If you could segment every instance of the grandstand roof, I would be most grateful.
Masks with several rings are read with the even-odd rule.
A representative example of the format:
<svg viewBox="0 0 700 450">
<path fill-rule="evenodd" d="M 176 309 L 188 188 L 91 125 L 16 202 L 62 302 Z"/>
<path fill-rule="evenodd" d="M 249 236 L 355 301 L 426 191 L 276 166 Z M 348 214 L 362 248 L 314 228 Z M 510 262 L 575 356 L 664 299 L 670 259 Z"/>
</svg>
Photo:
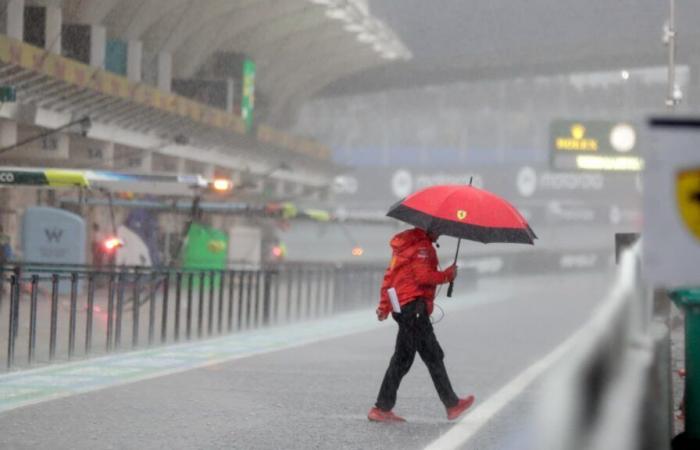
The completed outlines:
<svg viewBox="0 0 700 450">
<path fill-rule="evenodd" d="M 334 80 L 363 69 L 411 55 L 389 28 L 369 14 L 366 0 L 65 0 L 34 0 L 27 3 L 47 5 L 62 5 L 65 22 L 106 25 L 109 36 L 126 40 L 142 40 L 145 52 L 167 51 L 174 55 L 173 73 L 175 77 L 186 78 L 194 76 L 219 52 L 242 53 L 255 60 L 257 67 L 257 86 L 272 105 L 272 117 L 288 106 L 310 96 Z"/>
<path fill-rule="evenodd" d="M 363 91 L 470 80 L 538 75 L 545 75 L 665 65 L 667 61 L 667 50 L 662 41 L 663 26 L 669 16 L 669 1 L 649 0 L 446 0 L 438 2 L 419 0 L 371 0 L 371 11 L 390 25 L 412 51 L 412 60 L 367 69 L 331 84 L 324 92 L 331 94 L 346 94 Z M 696 25 L 700 14 L 700 1 L 676 1 L 676 25 L 678 41 L 678 62 L 686 65 L 693 57 L 696 64 L 700 64 L 700 28 Z"/>
</svg>

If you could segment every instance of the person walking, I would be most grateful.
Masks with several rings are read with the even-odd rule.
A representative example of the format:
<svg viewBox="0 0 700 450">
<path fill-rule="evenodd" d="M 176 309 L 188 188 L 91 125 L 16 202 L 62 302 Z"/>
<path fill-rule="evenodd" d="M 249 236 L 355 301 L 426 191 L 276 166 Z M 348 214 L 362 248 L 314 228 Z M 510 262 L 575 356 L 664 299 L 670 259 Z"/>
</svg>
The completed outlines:
<svg viewBox="0 0 700 450">
<path fill-rule="evenodd" d="M 394 352 L 385 375 L 375 404 L 368 413 L 368 420 L 379 422 L 402 422 L 406 420 L 392 412 L 402 378 L 408 373 L 417 352 L 427 367 L 440 399 L 445 406 L 448 420 L 455 420 L 473 404 L 475 399 L 472 394 L 464 398 L 459 398 L 452 388 L 444 363 L 444 353 L 435 335 L 430 318 L 432 313 L 436 286 L 453 281 L 457 275 L 457 267 L 453 265 L 443 271 L 438 271 L 438 259 L 433 244 L 439 236 L 431 234 L 419 228 L 402 231 L 391 239 L 392 255 L 391 263 L 385 273 L 381 289 L 381 297 L 376 313 L 378 320 L 382 321 L 388 318 L 390 311 L 399 328 Z M 394 288 L 400 307 L 400 313 L 393 312 L 389 291 Z"/>
</svg>

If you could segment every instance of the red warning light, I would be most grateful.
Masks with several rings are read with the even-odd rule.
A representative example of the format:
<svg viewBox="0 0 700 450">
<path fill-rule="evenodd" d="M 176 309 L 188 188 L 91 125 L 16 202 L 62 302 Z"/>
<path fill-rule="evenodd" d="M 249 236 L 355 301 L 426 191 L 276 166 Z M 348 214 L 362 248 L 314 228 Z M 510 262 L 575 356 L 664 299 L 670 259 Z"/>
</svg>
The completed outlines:
<svg viewBox="0 0 700 450">
<path fill-rule="evenodd" d="M 358 257 L 363 256 L 364 252 L 364 250 L 362 247 L 358 246 L 357 246 L 352 249 L 352 254 L 353 256 Z"/>
<path fill-rule="evenodd" d="M 123 247 L 124 244 L 122 240 L 117 237 L 110 237 L 105 240 L 103 244 L 106 251 L 108 252 L 112 252 L 121 247 Z"/>
<path fill-rule="evenodd" d="M 273 256 L 276 258 L 281 258 L 283 255 L 283 251 L 282 247 L 278 246 L 274 246 L 271 251 Z"/>
</svg>

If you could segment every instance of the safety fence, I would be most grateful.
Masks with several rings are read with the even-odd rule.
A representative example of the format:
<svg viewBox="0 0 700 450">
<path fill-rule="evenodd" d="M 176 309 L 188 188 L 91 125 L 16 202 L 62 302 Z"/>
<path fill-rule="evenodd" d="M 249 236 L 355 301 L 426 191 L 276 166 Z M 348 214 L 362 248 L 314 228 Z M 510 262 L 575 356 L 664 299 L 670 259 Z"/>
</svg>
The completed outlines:
<svg viewBox="0 0 700 450">
<path fill-rule="evenodd" d="M 672 414 L 669 330 L 664 316 L 654 316 L 654 292 L 644 283 L 640 273 L 640 250 L 638 244 L 623 254 L 618 277 L 612 289 L 593 316 L 565 347 L 560 360 L 543 385 L 539 406 L 536 448 L 543 450 L 601 450 L 614 449 L 618 450 L 665 449 L 670 447 L 672 428 Z"/>
<path fill-rule="evenodd" d="M 0 348 L 0 355 L 6 362 L 6 369 L 17 368 L 157 345 L 202 338 L 322 317 L 375 304 L 383 268 L 353 265 L 339 265 L 279 264 L 259 269 L 223 270 L 173 270 L 136 267 L 95 267 L 24 264 L 15 266 L 0 267 L 0 342 L 7 340 Z"/>
</svg>

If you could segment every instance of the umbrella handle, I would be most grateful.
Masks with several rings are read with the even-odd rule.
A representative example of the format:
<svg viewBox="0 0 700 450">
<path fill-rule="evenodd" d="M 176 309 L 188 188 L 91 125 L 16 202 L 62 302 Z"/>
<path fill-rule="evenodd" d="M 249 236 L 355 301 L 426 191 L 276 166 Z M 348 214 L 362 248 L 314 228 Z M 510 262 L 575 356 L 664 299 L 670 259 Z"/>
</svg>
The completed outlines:
<svg viewBox="0 0 700 450">
<path fill-rule="evenodd" d="M 457 247 L 453 264 L 457 264 L 457 261 L 462 239 L 460 238 L 458 241 Z M 447 295 L 448 298 L 451 298 L 452 296 L 454 285 L 454 281 L 451 281 L 448 288 Z"/>
</svg>

